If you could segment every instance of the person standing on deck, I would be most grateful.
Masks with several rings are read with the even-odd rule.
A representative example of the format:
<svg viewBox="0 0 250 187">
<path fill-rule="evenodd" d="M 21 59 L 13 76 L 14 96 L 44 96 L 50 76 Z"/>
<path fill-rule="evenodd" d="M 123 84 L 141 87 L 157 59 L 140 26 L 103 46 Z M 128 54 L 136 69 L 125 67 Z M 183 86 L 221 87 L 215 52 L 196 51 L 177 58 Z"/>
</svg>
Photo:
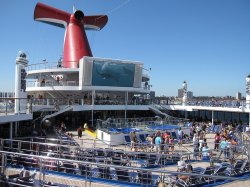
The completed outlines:
<svg viewBox="0 0 250 187">
<path fill-rule="evenodd" d="M 208 146 L 207 147 L 207 143 L 204 143 L 202 149 L 202 160 L 205 161 L 209 161 L 210 159 L 210 150 Z"/>
<path fill-rule="evenodd" d="M 130 133 L 131 145 L 131 151 L 136 151 L 137 150 L 136 145 L 137 147 L 137 137 L 135 131 L 133 131 Z"/>
<path fill-rule="evenodd" d="M 220 158 L 220 157 L 222 154 L 223 152 L 224 156 L 224 161 L 227 157 L 227 151 L 228 143 L 225 137 L 223 137 L 221 142 L 220 143 L 220 154 L 218 158 Z"/>
<path fill-rule="evenodd" d="M 214 140 L 215 145 L 214 146 L 214 150 L 217 151 L 219 150 L 219 146 L 221 138 L 220 133 L 216 133 L 215 138 L 215 142 Z"/>
<path fill-rule="evenodd" d="M 81 126 L 77 129 L 78 135 L 78 139 L 82 137 L 82 132 L 83 130 Z"/>
<path fill-rule="evenodd" d="M 182 146 L 183 136 L 184 134 L 181 128 L 179 128 L 179 130 L 177 132 L 178 138 L 178 142 L 179 146 Z"/>
<path fill-rule="evenodd" d="M 160 147 L 162 142 L 161 134 L 159 133 L 157 133 L 155 140 L 156 152 L 160 153 L 160 149 L 161 151 Z"/>
</svg>

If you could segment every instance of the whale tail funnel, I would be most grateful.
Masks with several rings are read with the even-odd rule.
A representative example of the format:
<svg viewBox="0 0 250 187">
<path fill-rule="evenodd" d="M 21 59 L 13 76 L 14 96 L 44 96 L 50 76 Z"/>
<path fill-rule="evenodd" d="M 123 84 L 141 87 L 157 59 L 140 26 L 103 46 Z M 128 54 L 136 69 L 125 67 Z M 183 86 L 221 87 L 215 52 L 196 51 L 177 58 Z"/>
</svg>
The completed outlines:
<svg viewBox="0 0 250 187">
<path fill-rule="evenodd" d="M 39 21 L 66 29 L 64 44 L 63 61 L 63 67 L 68 68 L 77 68 L 80 60 L 84 56 L 88 56 L 92 57 L 92 53 L 89 44 L 85 30 L 101 30 L 106 24 L 109 18 L 105 15 L 85 16 L 83 12 L 79 10 L 77 10 L 72 14 L 41 3 L 37 3 L 34 13 L 34 20 Z"/>
</svg>

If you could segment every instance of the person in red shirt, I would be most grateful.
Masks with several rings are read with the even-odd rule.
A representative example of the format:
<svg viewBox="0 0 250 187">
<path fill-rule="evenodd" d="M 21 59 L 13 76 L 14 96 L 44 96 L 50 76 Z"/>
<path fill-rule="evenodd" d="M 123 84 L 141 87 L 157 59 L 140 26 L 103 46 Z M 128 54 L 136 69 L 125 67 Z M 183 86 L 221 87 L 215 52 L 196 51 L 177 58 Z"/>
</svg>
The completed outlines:
<svg viewBox="0 0 250 187">
<path fill-rule="evenodd" d="M 218 151 L 219 149 L 219 145 L 221 138 L 220 133 L 216 133 L 215 138 L 215 139 L 214 143 L 215 141 L 214 150 Z"/>
</svg>

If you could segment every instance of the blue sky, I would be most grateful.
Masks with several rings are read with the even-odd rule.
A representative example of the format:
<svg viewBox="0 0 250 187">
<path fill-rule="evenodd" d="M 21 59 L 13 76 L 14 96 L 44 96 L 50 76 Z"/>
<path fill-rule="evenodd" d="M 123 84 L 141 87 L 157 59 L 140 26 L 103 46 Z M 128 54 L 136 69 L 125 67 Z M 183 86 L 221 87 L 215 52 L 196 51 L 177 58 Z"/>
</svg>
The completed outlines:
<svg viewBox="0 0 250 187">
<path fill-rule="evenodd" d="M 156 91 L 156 95 L 176 96 L 178 87 L 179 89 L 185 79 L 188 83 L 188 90 L 193 91 L 195 96 L 224 96 L 229 95 L 234 96 L 238 90 L 245 95 L 245 78 L 250 72 L 249 64 L 250 60 L 250 0 L 245 0 L 59 0 L 41 0 L 41 2 L 72 13 L 73 4 L 87 15 L 100 14 L 108 14 L 109 22 L 102 31 L 88 32 L 89 40 L 93 55 L 98 57 L 131 60 L 144 62 L 145 68 L 152 68 L 150 73 L 152 89 Z M 0 91 L 14 91 L 14 83 L 15 59 L 19 50 L 25 51 L 31 63 L 38 63 L 44 58 L 51 62 L 56 62 L 62 54 L 63 46 L 64 29 L 51 26 L 33 20 L 34 7 L 38 1 L 34 0 L 19 1 L 13 0 L 0 0 L 0 7 L 0 52 L 1 56 L 0 85 Z"/>
</svg>

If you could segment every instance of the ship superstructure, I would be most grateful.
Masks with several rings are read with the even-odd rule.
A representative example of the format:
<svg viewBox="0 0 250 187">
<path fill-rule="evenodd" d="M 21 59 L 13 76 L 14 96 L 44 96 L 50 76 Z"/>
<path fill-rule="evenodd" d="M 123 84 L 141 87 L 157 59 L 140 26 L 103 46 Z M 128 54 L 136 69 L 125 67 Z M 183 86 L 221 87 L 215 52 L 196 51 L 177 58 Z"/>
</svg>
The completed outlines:
<svg viewBox="0 0 250 187">
<path fill-rule="evenodd" d="M 52 64 L 45 61 L 37 65 L 30 65 L 26 67 L 27 75 L 27 92 L 30 99 L 32 99 L 32 108 L 34 112 L 39 111 L 52 111 L 55 113 L 46 118 L 55 116 L 68 111 L 92 111 L 91 119 L 92 121 L 98 117 L 105 119 L 111 115 L 109 111 L 118 111 L 117 115 L 121 117 L 127 118 L 127 111 L 154 110 L 161 114 L 159 110 L 150 105 L 150 92 L 152 96 L 150 89 L 150 78 L 143 67 L 143 63 L 135 61 L 115 59 L 108 59 L 93 57 L 88 41 L 85 30 L 101 30 L 106 24 L 109 18 L 105 15 L 85 16 L 83 12 L 78 10 L 71 14 L 43 4 L 38 3 L 35 9 L 34 16 L 34 20 L 65 28 L 65 34 L 63 58 L 59 59 L 56 63 Z M 95 117 L 93 111 L 103 111 Z"/>
</svg>

